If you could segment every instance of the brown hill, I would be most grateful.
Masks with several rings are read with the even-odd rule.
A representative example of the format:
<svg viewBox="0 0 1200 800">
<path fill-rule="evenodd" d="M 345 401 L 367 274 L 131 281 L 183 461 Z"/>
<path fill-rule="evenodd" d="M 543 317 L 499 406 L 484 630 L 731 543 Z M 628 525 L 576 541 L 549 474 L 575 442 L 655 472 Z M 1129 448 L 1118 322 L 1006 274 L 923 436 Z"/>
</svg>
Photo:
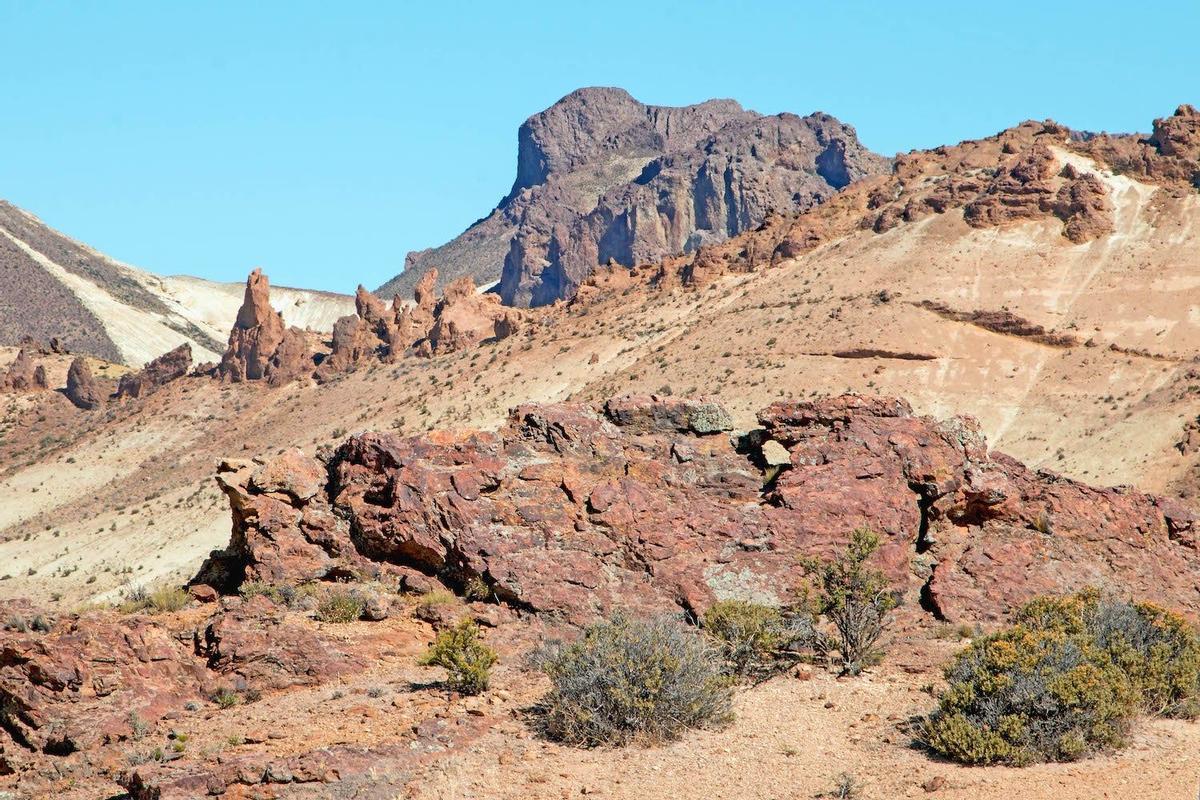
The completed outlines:
<svg viewBox="0 0 1200 800">
<path fill-rule="evenodd" d="M 227 532 L 210 469 L 217 458 L 297 446 L 311 450 L 348 432 L 367 429 L 415 431 L 463 424 L 497 426 L 511 407 L 528 401 L 597 400 L 626 391 L 713 395 L 730 408 L 738 425 L 750 427 L 756 410 L 773 401 L 854 391 L 906 397 L 921 414 L 974 414 L 993 446 L 1026 462 L 1098 484 L 1136 484 L 1146 490 L 1191 496 L 1198 481 L 1194 421 L 1200 414 L 1200 330 L 1199 197 L 1185 179 L 1189 162 L 1178 154 L 1196 116 L 1186 109 L 1156 126 L 1156 136 L 1082 139 L 1051 123 L 1027 123 L 990 138 L 900 158 L 894 174 L 867 179 L 806 214 L 770 218 L 760 229 L 663 264 L 601 272 L 568 305 L 531 312 L 515 333 L 502 340 L 478 333 L 458 352 L 429 349 L 432 359 L 370 347 L 316 384 L 306 377 L 274 391 L 251 382 L 226 386 L 202 376 L 175 381 L 150 397 L 82 414 L 56 392 L 7 396 L 0 449 L 0 488 L 10 500 L 0 505 L 1 550 L 15 579 L 0 583 L 4 595 L 61 593 L 66 600 L 115 592 L 136 566 L 141 580 L 187 573 Z M 1071 241 L 1071 221 L 1103 222 L 1089 241 Z M 1076 211 L 1057 198 L 1102 189 Z M 62 387 L 66 367 L 47 360 L 50 386 Z M 1006 216 L 967 211 L 993 202 Z M 494 327 L 490 316 L 467 315 Z"/>
<path fill-rule="evenodd" d="M 795 211 L 822 201 L 854 179 L 883 171 L 887 163 L 861 146 L 852 128 L 825 114 L 762 116 L 726 99 L 677 108 L 644 105 L 619 88 L 581 88 L 528 120 L 519 129 L 517 174 L 512 190 L 491 213 L 445 246 L 408 254 L 404 272 L 378 289 L 380 296 L 409 295 L 427 269 L 436 268 L 444 284 L 467 274 L 480 286 L 496 283 L 506 305 L 541 305 L 569 297 L 589 271 L 610 261 L 631 265 L 690 250 L 706 242 L 720 241 L 758 224 L 769 210 Z"/>
<path fill-rule="evenodd" d="M 5 713 L 0 740 L 0 790 L 72 800 L 130 792 L 133 797 L 557 797 L 601 791 L 611 797 L 814 796 L 851 771 L 882 796 L 968 798 L 1182 797 L 1195 789 L 1197 726 L 1170 719 L 1139 724 L 1127 751 L 1065 766 L 958 768 L 914 750 L 907 720 L 930 709 L 939 666 L 953 650 L 934 618 L 991 621 L 1029 593 L 1095 583 L 1127 587 L 1195 615 L 1196 418 L 1200 417 L 1200 194 L 1200 114 L 1185 106 L 1141 137 L 1082 137 L 1052 123 L 1026 123 L 987 139 L 900 157 L 892 174 L 867 178 L 803 214 L 769 216 L 758 228 L 676 259 L 593 273 L 572 301 L 516 316 L 461 284 L 437 301 L 428 285 L 413 309 L 362 301 L 340 324 L 343 345 L 307 336 L 321 362 L 284 380 L 223 381 L 207 373 L 178 376 L 173 356 L 142 375 L 171 376 L 152 392 L 111 398 L 124 369 L 93 359 L 82 362 L 105 402 L 81 411 L 60 391 L 13 391 L 0 397 L 0 591 L 4 602 L 0 671 Z M 558 619 L 579 621 L 626 600 L 642 610 L 702 609 L 716 597 L 777 587 L 795 556 L 820 551 L 861 521 L 886 534 L 883 562 L 908 599 L 886 663 L 858 681 L 807 670 L 740 693 L 733 725 L 659 750 L 583 751 L 536 740 L 526 715 L 546 685 L 519 665 Z M 216 548 L 203 579 L 230 590 L 243 578 L 318 578 L 321 593 L 348 579 L 372 597 L 371 620 L 342 625 L 315 620 L 310 606 L 234 596 L 155 617 L 72 609 L 159 582 L 189 580 Z M 491 694 L 475 701 L 428 689 L 430 674 L 412 663 L 439 626 L 469 614 L 502 655 Z M 63 388 L 73 356 L 48 350 L 21 359 L 7 348 L 0 370 L 21 377 L 41 365 L 47 387 Z M 233 356 L 248 359 L 284 325 L 264 306 L 231 335 Z M 461 593 L 473 577 L 487 584 L 490 602 L 396 596 L 448 586 Z M 683 399 L 712 396 L 729 412 Z M 596 403 L 534 408 L 529 401 Z M 633 392 L 659 400 L 603 400 Z"/>
</svg>

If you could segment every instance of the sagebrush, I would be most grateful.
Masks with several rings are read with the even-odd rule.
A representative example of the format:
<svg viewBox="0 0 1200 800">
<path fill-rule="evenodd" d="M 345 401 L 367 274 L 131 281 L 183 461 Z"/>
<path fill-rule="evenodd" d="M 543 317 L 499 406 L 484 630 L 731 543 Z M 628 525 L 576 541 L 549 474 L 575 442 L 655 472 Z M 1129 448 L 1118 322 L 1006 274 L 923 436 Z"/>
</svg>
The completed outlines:
<svg viewBox="0 0 1200 800">
<path fill-rule="evenodd" d="M 579 746 L 622 745 L 635 741 L 650 744 L 676 739 L 687 729 L 723 723 L 731 719 L 731 682 L 724 672 L 721 654 L 700 632 L 668 617 L 640 620 L 620 616 L 589 627 L 575 643 L 552 646 L 541 656 L 541 664 L 553 687 L 543 699 L 542 726 L 549 737 Z"/>
</svg>

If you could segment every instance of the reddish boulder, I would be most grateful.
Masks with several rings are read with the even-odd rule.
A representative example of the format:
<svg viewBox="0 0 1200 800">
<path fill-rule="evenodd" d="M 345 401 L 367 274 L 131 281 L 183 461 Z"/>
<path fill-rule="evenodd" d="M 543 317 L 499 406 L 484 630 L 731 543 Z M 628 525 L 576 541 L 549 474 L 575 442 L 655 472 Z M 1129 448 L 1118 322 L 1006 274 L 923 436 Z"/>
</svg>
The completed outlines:
<svg viewBox="0 0 1200 800">
<path fill-rule="evenodd" d="M 426 356 L 457 351 L 474 347 L 486 339 L 497 338 L 513 334 L 520 328 L 520 312 L 502 306 L 498 295 L 478 292 L 473 280 L 467 275 L 450 283 L 446 288 L 442 300 L 434 307 L 432 323 L 418 347 L 418 354 Z"/>
<path fill-rule="evenodd" d="M 1032 472 L 1004 455 L 990 454 L 974 420 L 919 417 L 903 400 L 850 395 L 811 403 L 777 403 L 760 413 L 761 430 L 739 438 L 711 434 L 726 426 L 718 406 L 668 398 L 616 398 L 599 408 L 577 405 L 521 406 L 499 432 L 437 432 L 411 439 L 371 433 L 353 437 L 339 447 L 328 466 L 329 485 L 306 502 L 287 492 L 263 492 L 249 477 L 255 467 L 226 468 L 222 480 L 235 511 L 230 571 L 279 582 L 308 579 L 349 567 L 361 572 L 372 563 L 404 566 L 459 587 L 482 579 L 495 597 L 522 609 L 581 623 L 620 607 L 651 613 L 683 608 L 698 612 L 725 596 L 782 602 L 804 578 L 796 566 L 803 557 L 833 554 L 857 526 L 869 526 L 884 536 L 878 562 L 913 602 L 946 619 L 995 619 L 1039 591 L 1067 592 L 1090 584 L 1108 585 L 1197 613 L 1191 577 L 1200 565 L 1190 515 L 1163 499 L 1126 489 L 1097 489 L 1044 472 Z"/>
<path fill-rule="evenodd" d="M 141 397 L 152 393 L 167 383 L 186 375 L 192 364 L 191 346 L 185 343 L 151 361 L 140 372 L 123 375 L 118 383 L 117 398 Z"/>
<path fill-rule="evenodd" d="M 288 382 L 311 370 L 311 361 L 306 338 L 300 329 L 285 328 L 282 315 L 270 306 L 268 277 L 256 268 L 248 276 L 244 300 L 230 334 L 228 348 L 218 368 L 218 376 L 231 382 L 268 380 L 273 386 Z"/>
<path fill-rule="evenodd" d="M 77 356 L 71 363 L 68 373 L 65 394 L 76 407 L 86 410 L 91 410 L 97 408 L 103 403 L 104 395 L 98 386 L 85 359 Z"/>
<path fill-rule="evenodd" d="M 17 357 L 0 376 L 0 392 L 14 392 L 21 393 L 44 390 L 48 388 L 47 378 L 44 366 L 33 362 L 26 349 L 22 348 L 18 352 Z"/>
</svg>

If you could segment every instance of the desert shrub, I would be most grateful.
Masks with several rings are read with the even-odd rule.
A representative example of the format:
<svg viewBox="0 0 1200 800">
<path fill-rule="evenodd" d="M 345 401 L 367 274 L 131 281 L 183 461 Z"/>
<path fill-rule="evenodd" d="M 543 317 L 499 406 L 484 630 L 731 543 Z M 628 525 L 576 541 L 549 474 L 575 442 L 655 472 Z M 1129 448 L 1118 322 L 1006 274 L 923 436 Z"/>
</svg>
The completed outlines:
<svg viewBox="0 0 1200 800">
<path fill-rule="evenodd" d="M 124 599 L 118 608 L 124 613 L 135 613 L 143 611 L 148 611 L 152 613 L 166 613 L 179 611 L 190 602 L 190 597 L 186 591 L 177 586 L 161 586 L 152 590 L 140 585 L 126 587 L 123 595 Z"/>
<path fill-rule="evenodd" d="M 473 576 L 466 581 L 463 586 L 462 593 L 464 598 L 469 601 L 484 601 L 490 598 L 492 594 L 492 590 L 483 578 L 479 576 Z"/>
<path fill-rule="evenodd" d="M 885 575 L 867 562 L 880 546 L 879 536 L 866 528 L 853 531 L 846 550 L 831 560 L 823 562 L 806 562 L 805 566 L 815 577 L 817 591 L 815 601 L 817 610 L 826 617 L 836 630 L 836 639 L 830 644 L 838 651 L 843 674 L 858 674 L 864 667 L 878 662 L 882 654 L 877 646 L 890 621 L 890 616 L 898 601 L 898 594 L 890 585 Z"/>
<path fill-rule="evenodd" d="M 455 691 L 470 695 L 478 694 L 488 689 L 491 668 L 497 661 L 497 654 L 480 639 L 478 624 L 468 619 L 462 621 L 456 626 L 441 632 L 417 663 L 423 666 L 439 666 L 448 671 L 446 685 Z"/>
<path fill-rule="evenodd" d="M 319 602 L 316 613 L 316 618 L 324 622 L 341 623 L 352 622 L 360 618 L 366 605 L 364 598 L 355 592 L 348 590 L 332 590 Z"/>
<path fill-rule="evenodd" d="M 1193 718 L 1200 714 L 1200 638 L 1183 617 L 1151 603 L 1135 603 L 1104 597 L 1094 588 L 1066 597 L 1047 597 L 1035 599 L 1019 610 L 1015 618 L 1018 623 L 1038 629 L 1053 630 L 1087 638 L 1129 677 L 1137 696 L 1140 708 L 1150 715 Z"/>
<path fill-rule="evenodd" d="M 248 599 L 258 596 L 263 596 L 276 603 L 282 602 L 283 598 L 279 588 L 271 584 L 260 581 L 244 581 L 238 589 L 240 595 L 244 598 Z"/>
<path fill-rule="evenodd" d="M 764 677 L 786 667 L 798 659 L 801 649 L 812 646 L 815 636 L 811 614 L 792 609 L 783 609 L 741 600 L 726 600 L 714 604 L 703 617 L 703 629 L 720 647 L 732 673 L 742 677 Z"/>
<path fill-rule="evenodd" d="M 924 722 L 922 734 L 931 749 L 965 763 L 1068 761 L 1122 745 L 1133 718 L 1140 712 L 1166 716 L 1195 716 L 1200 702 L 1200 640 L 1182 617 L 1153 605 L 1106 599 L 1093 589 L 1073 596 L 1038 598 L 1017 611 L 1013 627 L 976 641 L 954 659 L 945 672 L 948 684 L 934 713 Z"/>
<path fill-rule="evenodd" d="M 654 743 L 676 739 L 687 729 L 725 722 L 731 718 L 731 686 L 715 647 L 700 634 L 667 617 L 638 622 L 619 616 L 610 621 L 590 626 L 575 643 L 551 646 L 541 657 L 541 665 L 553 684 L 544 700 L 542 722 L 545 733 L 552 738 L 576 745 L 626 744 L 635 741 Z"/>
<path fill-rule="evenodd" d="M 211 692 L 209 696 L 210 700 L 221 708 L 226 709 L 240 704 L 242 699 L 235 691 L 227 687 L 220 687 Z"/>
</svg>

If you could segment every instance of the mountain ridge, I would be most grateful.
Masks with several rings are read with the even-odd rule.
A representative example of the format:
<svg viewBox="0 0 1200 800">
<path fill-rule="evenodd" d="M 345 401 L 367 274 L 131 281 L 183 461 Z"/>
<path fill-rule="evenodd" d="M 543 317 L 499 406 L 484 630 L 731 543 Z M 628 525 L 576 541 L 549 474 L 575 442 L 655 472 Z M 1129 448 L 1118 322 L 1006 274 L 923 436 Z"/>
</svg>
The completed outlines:
<svg viewBox="0 0 1200 800">
<path fill-rule="evenodd" d="M 495 285 L 507 305 L 539 305 L 566 298 L 590 269 L 611 259 L 625 263 L 676 254 L 706 241 L 718 241 L 760 222 L 767 210 L 791 211 L 822 201 L 852 179 L 885 169 L 887 161 L 859 145 L 854 129 L 825 114 L 763 116 L 725 98 L 679 107 L 645 105 L 617 87 L 589 87 L 572 92 L 545 110 L 531 116 L 519 127 L 517 169 L 512 189 L 489 214 L 443 246 L 408 253 L 403 272 L 377 289 L 377 295 L 407 297 L 426 270 L 437 268 L 442 285 L 466 274 L 482 285 Z"/>
</svg>

